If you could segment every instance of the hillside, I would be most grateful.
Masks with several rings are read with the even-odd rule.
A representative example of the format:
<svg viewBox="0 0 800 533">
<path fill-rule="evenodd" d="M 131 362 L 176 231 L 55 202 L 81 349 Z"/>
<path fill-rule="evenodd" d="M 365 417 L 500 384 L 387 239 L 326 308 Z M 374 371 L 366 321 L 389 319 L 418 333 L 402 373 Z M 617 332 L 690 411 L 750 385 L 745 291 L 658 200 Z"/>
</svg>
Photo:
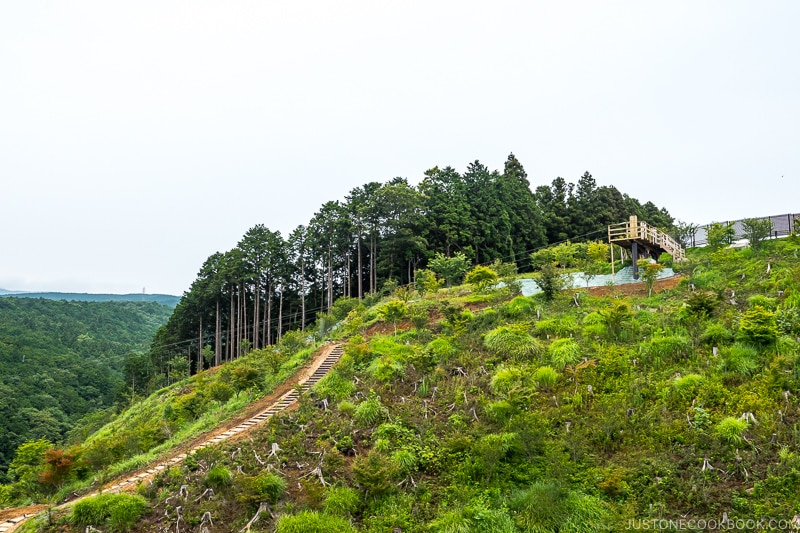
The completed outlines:
<svg viewBox="0 0 800 533">
<path fill-rule="evenodd" d="M 4 480 L 7 467 L 19 445 L 30 439 L 44 438 L 60 443 L 83 416 L 114 406 L 117 393 L 123 385 L 123 362 L 132 351 L 144 351 L 157 328 L 167 320 L 173 309 L 155 303 L 139 302 L 109 302 L 99 303 L 21 298 L 0 298 L 0 480 Z"/>
<path fill-rule="evenodd" d="M 159 294 L 104 294 L 82 293 L 46 292 L 7 291 L 0 289 L 0 296 L 4 297 L 25 298 L 39 298 L 51 300 L 83 301 L 86 302 L 151 302 L 170 307 L 175 307 L 179 301 L 181 297 L 171 295 Z"/>
<path fill-rule="evenodd" d="M 131 531 L 155 531 L 179 526 L 181 530 L 240 531 L 258 513 L 251 531 L 584 532 L 652 527 L 652 520 L 792 519 L 800 504 L 800 461 L 797 438 L 800 341 L 800 271 L 794 258 L 800 243 L 793 238 L 763 243 L 763 250 L 693 250 L 687 263 L 675 266 L 685 278 L 671 289 L 622 293 L 611 287 L 558 293 L 555 298 L 514 296 L 513 289 L 488 289 L 467 285 L 421 294 L 404 289 L 368 308 L 349 298 L 338 301 L 333 313 L 348 319 L 333 334 L 345 343 L 345 354 L 329 376 L 302 399 L 299 409 L 280 414 L 246 438 L 205 448 L 140 488 L 126 508 L 141 520 L 131 522 Z M 52 526 L 29 524 L 30 531 L 75 531 L 109 524 L 102 513 L 87 523 L 87 512 L 100 504 L 92 500 L 83 508 L 56 513 Z M 181 386 L 195 399 L 203 389 L 191 384 Z M 103 504 L 110 510 L 122 504 L 110 497 Z"/>
</svg>

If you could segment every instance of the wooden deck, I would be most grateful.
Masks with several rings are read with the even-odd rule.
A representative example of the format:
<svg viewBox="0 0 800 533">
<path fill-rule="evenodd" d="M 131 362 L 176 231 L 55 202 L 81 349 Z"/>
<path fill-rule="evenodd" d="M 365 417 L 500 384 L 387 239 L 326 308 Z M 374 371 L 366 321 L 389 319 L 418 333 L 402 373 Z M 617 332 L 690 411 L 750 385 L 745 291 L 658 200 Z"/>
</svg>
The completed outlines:
<svg viewBox="0 0 800 533">
<path fill-rule="evenodd" d="M 635 243 L 638 247 L 648 251 L 656 260 L 662 252 L 668 253 L 678 262 L 685 260 L 686 256 L 683 246 L 677 241 L 661 230 L 650 225 L 643 221 L 639 221 L 636 216 L 631 216 L 629 221 L 614 225 L 608 226 L 608 235 L 609 243 L 616 244 L 628 249 L 632 248 Z"/>
</svg>

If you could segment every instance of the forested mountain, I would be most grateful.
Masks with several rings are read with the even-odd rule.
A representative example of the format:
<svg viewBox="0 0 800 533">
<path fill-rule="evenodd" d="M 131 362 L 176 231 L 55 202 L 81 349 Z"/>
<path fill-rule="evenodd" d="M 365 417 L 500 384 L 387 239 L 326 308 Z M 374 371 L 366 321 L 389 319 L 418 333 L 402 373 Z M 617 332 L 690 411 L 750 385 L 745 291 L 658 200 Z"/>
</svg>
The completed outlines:
<svg viewBox="0 0 800 533">
<path fill-rule="evenodd" d="M 157 333 L 151 348 L 151 360 L 165 381 L 170 365 L 188 357 L 192 370 L 236 357 L 244 351 L 274 343 L 286 330 L 303 327 L 319 313 L 329 311 L 336 298 L 374 294 L 387 284 L 406 284 L 438 254 L 447 257 L 460 255 L 473 264 L 488 264 L 496 260 L 514 262 L 522 273 L 530 270 L 529 252 L 546 245 L 569 239 L 584 240 L 605 236 L 607 224 L 623 222 L 632 214 L 658 227 L 669 229 L 673 220 L 667 211 L 649 202 L 643 204 L 610 186 L 598 187 L 588 171 L 574 185 L 559 177 L 549 186 L 539 185 L 534 192 L 522 164 L 511 153 L 501 171 L 492 171 L 476 160 L 462 174 L 451 167 L 428 169 L 418 186 L 412 186 L 403 177 L 383 183 L 371 182 L 350 191 L 342 200 L 326 201 L 309 221 L 286 236 L 259 224 L 249 230 L 234 249 L 211 255 L 202 266 L 194 283 L 184 294 L 168 324 Z"/>
<path fill-rule="evenodd" d="M 153 302 L 170 307 L 174 307 L 180 299 L 180 297 L 171 295 L 161 294 L 110 294 L 47 292 L 4 291 L 0 288 L 0 296 L 22 298 L 40 298 L 52 300 L 84 301 L 89 302 L 102 302 L 117 301 L 124 302 L 128 301 L 139 302 Z"/>
<path fill-rule="evenodd" d="M 0 297 L 0 479 L 2 479 L 17 447 L 26 440 L 44 438 L 59 443 L 79 419 L 88 413 L 113 406 L 123 382 L 123 367 L 126 356 L 136 349 L 144 352 L 155 331 L 171 316 L 172 308 L 154 303 L 142 302 L 108 302 L 100 303 Z"/>
</svg>

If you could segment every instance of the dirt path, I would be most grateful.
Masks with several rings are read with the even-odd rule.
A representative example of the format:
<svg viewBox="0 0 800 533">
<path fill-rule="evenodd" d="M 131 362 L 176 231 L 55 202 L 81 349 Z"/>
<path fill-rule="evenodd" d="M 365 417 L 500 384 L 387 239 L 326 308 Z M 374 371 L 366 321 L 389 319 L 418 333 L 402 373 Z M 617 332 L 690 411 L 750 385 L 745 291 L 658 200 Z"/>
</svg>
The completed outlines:
<svg viewBox="0 0 800 533">
<path fill-rule="evenodd" d="M 325 376 L 342 355 L 341 344 L 325 344 L 316 355 L 293 376 L 278 386 L 271 393 L 250 405 L 239 415 L 227 421 L 211 431 L 178 446 L 150 465 L 139 470 L 116 479 L 104 485 L 103 492 L 123 492 L 133 491 L 139 484 L 150 481 L 155 475 L 172 466 L 180 463 L 191 453 L 203 447 L 231 439 L 236 439 L 259 426 L 273 416 L 295 404 L 303 391 L 307 390 Z M 47 504 L 0 510 L 0 533 L 9 533 L 15 530 L 17 526 L 32 516 L 48 508 Z M 94 491 L 88 494 L 76 497 L 55 507 L 59 509 L 69 506 L 85 498 L 97 495 L 101 491 Z"/>
</svg>

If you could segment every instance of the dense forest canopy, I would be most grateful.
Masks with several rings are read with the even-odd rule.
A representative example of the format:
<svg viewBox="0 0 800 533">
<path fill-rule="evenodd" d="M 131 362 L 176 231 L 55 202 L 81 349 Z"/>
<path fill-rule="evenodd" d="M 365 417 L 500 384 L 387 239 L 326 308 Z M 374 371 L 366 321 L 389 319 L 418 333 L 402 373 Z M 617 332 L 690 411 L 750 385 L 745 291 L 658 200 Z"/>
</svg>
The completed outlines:
<svg viewBox="0 0 800 533">
<path fill-rule="evenodd" d="M 633 214 L 657 227 L 671 229 L 673 219 L 668 212 L 649 201 L 643 204 L 611 186 L 599 186 L 588 171 L 574 185 L 560 177 L 533 190 L 521 162 L 511 153 L 501 171 L 491 170 L 478 161 L 470 163 L 463 174 L 451 167 L 429 169 L 416 187 L 397 177 L 385 183 L 369 182 L 348 192 L 343 199 L 325 202 L 309 221 L 285 236 L 260 224 L 250 228 L 233 250 L 212 254 L 202 266 L 191 288 L 186 291 L 167 325 L 158 331 L 151 348 L 151 361 L 156 378 L 153 388 L 168 383 L 171 369 L 182 369 L 188 356 L 191 371 L 234 358 L 251 349 L 275 343 L 287 329 L 301 329 L 321 312 L 329 311 L 337 297 L 361 298 L 366 294 L 376 294 L 386 283 L 409 284 L 437 253 L 448 257 L 461 253 L 473 264 L 488 264 L 496 260 L 515 263 L 521 272 L 531 270 L 529 252 L 555 242 L 603 238 L 608 224 L 622 222 Z"/>
<path fill-rule="evenodd" d="M 0 301 L 0 481 L 19 444 L 28 440 L 45 438 L 53 442 L 61 442 L 72 426 L 84 415 L 114 405 L 117 393 L 123 383 L 123 367 L 127 356 L 134 350 L 144 350 L 157 328 L 167 320 L 173 308 L 150 302 L 84 302 L 2 297 Z"/>
</svg>

